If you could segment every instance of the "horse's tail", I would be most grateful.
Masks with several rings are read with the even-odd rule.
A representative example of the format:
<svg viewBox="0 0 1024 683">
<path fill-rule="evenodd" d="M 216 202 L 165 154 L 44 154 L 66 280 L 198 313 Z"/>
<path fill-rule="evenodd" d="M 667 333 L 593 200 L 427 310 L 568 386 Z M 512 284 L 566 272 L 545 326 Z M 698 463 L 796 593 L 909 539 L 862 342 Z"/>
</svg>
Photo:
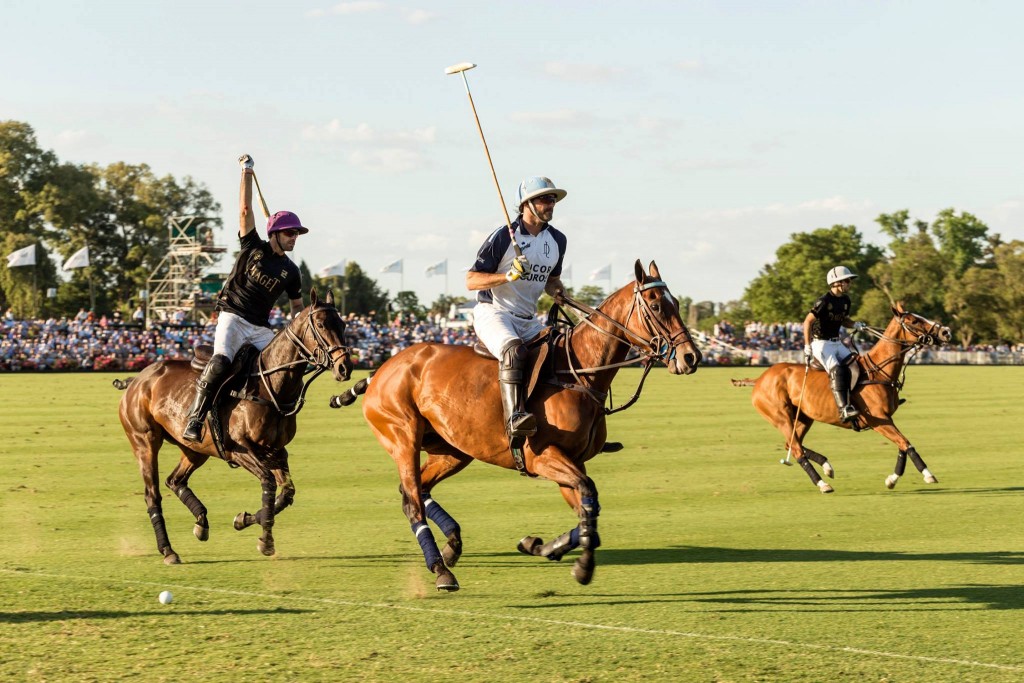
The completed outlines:
<svg viewBox="0 0 1024 683">
<path fill-rule="evenodd" d="M 113 380 L 112 384 L 115 389 L 121 390 L 125 390 L 133 380 L 135 378 L 133 377 L 122 379 L 117 379 Z"/>
<path fill-rule="evenodd" d="M 339 408 L 353 404 L 360 395 L 365 394 L 373 375 L 372 372 L 370 376 L 359 381 L 349 389 L 341 394 L 330 397 L 329 404 L 331 408 Z"/>
</svg>

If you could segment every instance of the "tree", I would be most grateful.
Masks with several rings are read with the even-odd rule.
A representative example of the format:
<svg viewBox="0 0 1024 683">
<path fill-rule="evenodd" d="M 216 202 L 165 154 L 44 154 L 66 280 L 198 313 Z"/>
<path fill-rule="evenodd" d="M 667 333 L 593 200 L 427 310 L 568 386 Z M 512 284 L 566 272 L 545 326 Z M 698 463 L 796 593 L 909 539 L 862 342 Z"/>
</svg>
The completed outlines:
<svg viewBox="0 0 1024 683">
<path fill-rule="evenodd" d="M 1004 340 L 1019 344 L 1024 340 L 1024 241 L 1016 240 L 996 246 L 993 253 L 993 263 L 999 275 L 1000 284 L 998 309 L 997 332 Z"/>
<path fill-rule="evenodd" d="M 452 305 L 458 305 L 468 301 L 467 297 L 444 294 L 441 294 L 430 306 L 427 312 L 432 315 L 448 316 L 451 309 Z"/>
<path fill-rule="evenodd" d="M 945 319 L 944 296 L 947 270 L 946 263 L 936 247 L 929 232 L 927 223 L 915 220 L 913 230 L 906 226 L 908 212 L 904 210 L 893 214 L 882 214 L 876 220 L 893 239 L 889 246 L 892 256 L 886 261 L 877 264 L 868 272 L 871 279 L 884 294 L 884 298 L 876 296 L 864 299 L 858 315 L 870 323 L 881 325 L 891 317 L 891 304 L 901 300 L 911 311 L 930 318 Z"/>
<path fill-rule="evenodd" d="M 387 318 L 387 310 L 388 298 L 386 293 L 380 289 L 376 281 L 366 275 L 360 266 L 355 261 L 349 261 L 346 266 L 342 293 L 345 304 L 345 312 L 352 312 L 364 315 L 374 314 L 380 322 Z"/>
<path fill-rule="evenodd" d="M 826 290 L 825 276 L 830 267 L 845 265 L 861 276 L 882 259 L 882 250 L 875 245 L 867 244 L 853 225 L 836 225 L 830 228 L 820 228 L 810 233 L 793 233 L 790 241 L 777 248 L 775 262 L 766 265 L 748 286 L 743 296 L 755 318 L 762 320 L 790 321 L 803 319 L 815 299 Z M 870 285 L 865 277 L 855 281 L 851 295 L 856 313 L 859 292 L 867 289 Z"/>
<path fill-rule="evenodd" d="M 410 315 L 420 318 L 425 314 L 425 310 L 420 304 L 417 295 L 411 290 L 399 291 L 391 303 L 393 310 L 401 314 Z"/>
<path fill-rule="evenodd" d="M 941 211 L 931 226 L 931 230 L 938 242 L 938 248 L 952 276 L 959 279 L 970 267 L 982 263 L 987 245 L 988 227 L 974 216 L 966 212 L 962 212 L 957 216 L 954 209 L 950 208 Z"/>
<path fill-rule="evenodd" d="M 965 271 L 955 286 L 948 288 L 943 302 L 945 308 L 951 316 L 950 323 L 962 346 L 969 346 L 977 340 L 994 340 L 997 336 L 999 303 L 1001 286 L 999 273 L 995 269 L 972 266 Z"/>
</svg>

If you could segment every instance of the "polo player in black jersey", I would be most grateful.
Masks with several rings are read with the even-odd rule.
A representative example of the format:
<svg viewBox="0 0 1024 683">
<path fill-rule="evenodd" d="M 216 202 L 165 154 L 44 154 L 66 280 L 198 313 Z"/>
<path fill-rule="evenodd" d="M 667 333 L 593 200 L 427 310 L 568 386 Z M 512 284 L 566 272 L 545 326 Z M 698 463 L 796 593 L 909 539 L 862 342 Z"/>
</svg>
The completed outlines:
<svg viewBox="0 0 1024 683">
<path fill-rule="evenodd" d="M 267 225 L 268 240 L 264 241 L 256 231 L 252 203 L 253 159 L 248 154 L 239 158 L 242 167 L 239 208 L 240 212 L 239 233 L 241 251 L 218 297 L 216 308 L 218 313 L 213 356 L 197 381 L 195 397 L 189 411 L 187 424 L 182 436 L 185 442 L 201 442 L 203 437 L 203 423 L 217 389 L 237 352 L 243 344 L 249 343 L 262 351 L 275 336 L 269 322 L 269 313 L 282 292 L 287 293 L 293 316 L 303 309 L 300 271 L 286 254 L 294 249 L 297 236 L 308 232 L 294 212 L 280 211 L 271 216 Z"/>
<path fill-rule="evenodd" d="M 841 342 L 840 327 L 846 327 L 858 330 L 864 327 L 864 323 L 851 321 L 849 314 L 852 304 L 848 291 L 856 275 L 845 266 L 837 266 L 828 271 L 826 280 L 830 290 L 815 301 L 804 322 L 805 353 L 806 363 L 810 363 L 812 356 L 818 360 L 829 374 L 832 392 L 838 408 L 840 420 L 848 422 L 856 418 L 859 412 L 850 402 L 850 388 L 851 372 L 846 362 L 852 354 L 851 350 Z"/>
</svg>

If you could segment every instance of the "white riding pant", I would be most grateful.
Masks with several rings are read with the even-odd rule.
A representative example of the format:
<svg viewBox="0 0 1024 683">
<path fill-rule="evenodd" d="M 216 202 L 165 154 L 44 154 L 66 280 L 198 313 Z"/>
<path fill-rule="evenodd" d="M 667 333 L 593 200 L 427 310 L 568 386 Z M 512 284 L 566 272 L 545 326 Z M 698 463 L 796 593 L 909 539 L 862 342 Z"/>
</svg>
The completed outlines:
<svg viewBox="0 0 1024 683">
<path fill-rule="evenodd" d="M 812 353 L 830 375 L 835 367 L 839 366 L 848 358 L 852 355 L 852 351 L 839 341 L 817 339 L 812 341 L 811 346 Z"/>
<path fill-rule="evenodd" d="M 513 342 L 530 340 L 544 329 L 543 323 L 534 316 L 528 319 L 521 318 L 509 312 L 486 303 L 479 303 L 473 308 L 474 322 L 474 329 L 479 339 L 496 358 L 501 359 L 503 351 Z"/>
<path fill-rule="evenodd" d="M 275 332 L 269 328 L 253 324 L 238 315 L 221 310 L 218 317 L 214 341 L 214 355 L 220 354 L 226 356 L 229 360 L 233 360 L 238 350 L 246 343 L 250 343 L 261 351 L 266 347 L 275 336 Z"/>
</svg>

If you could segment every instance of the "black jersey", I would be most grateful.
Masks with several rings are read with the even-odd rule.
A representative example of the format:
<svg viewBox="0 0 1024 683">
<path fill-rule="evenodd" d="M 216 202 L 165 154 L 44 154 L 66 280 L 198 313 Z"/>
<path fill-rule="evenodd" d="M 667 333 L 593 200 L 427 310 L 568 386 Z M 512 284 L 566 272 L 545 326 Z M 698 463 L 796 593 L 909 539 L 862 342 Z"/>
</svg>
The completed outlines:
<svg viewBox="0 0 1024 683">
<path fill-rule="evenodd" d="M 301 295 L 301 277 L 298 267 L 285 255 L 277 255 L 268 242 L 263 240 L 254 229 L 240 239 L 241 251 L 218 297 L 217 310 L 230 312 L 255 325 L 269 327 L 269 314 L 282 292 L 286 292 L 290 300 L 299 299 Z"/>
<path fill-rule="evenodd" d="M 814 337 L 821 339 L 833 339 L 838 337 L 840 328 L 849 315 L 852 303 L 848 295 L 835 296 L 828 291 L 814 303 L 810 311 L 815 316 L 816 320 L 813 327 Z"/>
</svg>

